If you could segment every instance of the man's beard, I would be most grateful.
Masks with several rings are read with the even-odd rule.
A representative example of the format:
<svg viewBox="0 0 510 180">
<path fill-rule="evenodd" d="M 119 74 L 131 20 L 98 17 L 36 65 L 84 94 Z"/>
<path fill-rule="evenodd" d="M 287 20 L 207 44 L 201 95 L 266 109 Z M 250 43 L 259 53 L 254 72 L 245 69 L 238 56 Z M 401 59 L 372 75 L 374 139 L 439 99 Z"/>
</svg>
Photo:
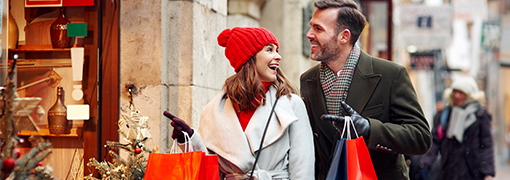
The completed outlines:
<svg viewBox="0 0 510 180">
<path fill-rule="evenodd" d="M 317 53 L 314 56 L 313 52 L 310 56 L 311 59 L 317 61 L 323 62 L 327 62 L 332 61 L 336 59 L 340 56 L 339 49 L 339 48 L 337 45 L 337 40 L 336 36 L 329 41 L 321 46 L 321 50 Z"/>
</svg>

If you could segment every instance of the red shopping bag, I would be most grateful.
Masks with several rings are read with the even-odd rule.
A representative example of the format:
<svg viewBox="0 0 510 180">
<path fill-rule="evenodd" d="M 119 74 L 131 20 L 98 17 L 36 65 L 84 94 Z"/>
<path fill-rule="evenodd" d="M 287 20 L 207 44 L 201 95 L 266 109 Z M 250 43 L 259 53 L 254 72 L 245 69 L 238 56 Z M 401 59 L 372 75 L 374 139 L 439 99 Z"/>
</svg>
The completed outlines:
<svg viewBox="0 0 510 180">
<path fill-rule="evenodd" d="M 218 156 L 216 155 L 206 155 L 204 152 L 204 156 L 201 163 L 199 175 L 198 173 L 198 180 L 219 180 L 220 175 L 219 174 L 219 167 Z"/>
<path fill-rule="evenodd" d="M 194 151 L 194 152 L 170 154 L 158 153 L 153 153 L 149 154 L 148 162 L 146 168 L 144 180 L 219 180 L 219 167 L 217 155 L 206 155 L 205 152 L 199 151 Z"/>
<path fill-rule="evenodd" d="M 145 173 L 144 180 L 219 180 L 219 164 L 217 155 L 207 155 L 202 151 L 193 151 L 193 147 L 189 143 L 190 138 L 184 131 L 186 142 L 184 153 L 177 153 L 177 140 L 174 139 L 170 154 L 158 153 L 151 153 L 149 156 Z"/>
<path fill-rule="evenodd" d="M 358 135 L 350 117 L 346 117 L 344 123 L 344 128 L 342 131 L 341 140 L 338 140 L 333 157 L 330 168 L 327 175 L 326 180 L 377 180 L 377 176 L 374 169 L 368 149 L 362 136 L 358 136 Z M 357 138 L 351 140 L 350 126 L 354 129 L 355 134 Z M 343 138 L 345 134 L 347 138 Z"/>
<path fill-rule="evenodd" d="M 347 148 L 347 164 L 348 180 L 377 180 L 377 176 L 374 169 L 368 149 L 362 136 L 355 139 L 350 139 L 346 140 Z"/>
</svg>

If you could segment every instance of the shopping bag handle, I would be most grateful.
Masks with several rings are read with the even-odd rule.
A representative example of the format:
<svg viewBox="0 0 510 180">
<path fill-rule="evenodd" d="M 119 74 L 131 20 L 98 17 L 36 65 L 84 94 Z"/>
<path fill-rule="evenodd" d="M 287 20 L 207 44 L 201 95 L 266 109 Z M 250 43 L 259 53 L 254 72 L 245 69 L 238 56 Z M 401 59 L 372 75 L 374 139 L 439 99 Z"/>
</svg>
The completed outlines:
<svg viewBox="0 0 510 180">
<path fill-rule="evenodd" d="M 190 138 L 187 132 L 183 131 L 182 132 L 184 135 L 185 139 L 184 144 L 185 150 L 182 152 L 186 153 L 189 152 L 193 152 L 194 150 L 192 145 L 191 147 Z M 178 145 L 177 147 L 178 142 L 177 139 L 174 139 L 173 142 L 170 152 L 170 154 L 173 154 L 178 153 Z"/>
<path fill-rule="evenodd" d="M 357 139 L 359 136 L 354 125 L 350 116 L 345 116 L 344 124 L 341 137 L 342 139 L 344 136 L 345 131 L 347 131 L 346 137 L 347 139 L 351 139 L 351 135 L 349 125 L 352 126 L 353 129 L 355 133 Z"/>
</svg>

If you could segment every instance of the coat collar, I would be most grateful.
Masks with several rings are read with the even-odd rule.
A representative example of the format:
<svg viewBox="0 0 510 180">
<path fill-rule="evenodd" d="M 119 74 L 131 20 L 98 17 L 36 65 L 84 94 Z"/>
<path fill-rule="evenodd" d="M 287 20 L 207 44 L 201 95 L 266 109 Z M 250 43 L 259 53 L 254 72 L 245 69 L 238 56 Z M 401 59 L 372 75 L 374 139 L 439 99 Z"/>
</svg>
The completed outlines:
<svg viewBox="0 0 510 180">
<path fill-rule="evenodd" d="M 254 158 L 254 152 L 258 150 L 263 133 L 273 105 L 276 99 L 276 90 L 272 85 L 266 95 L 267 101 L 265 105 L 259 106 L 254 113 L 245 131 L 243 131 L 236 114 L 231 101 L 226 97 L 223 91 L 210 102 L 202 112 L 198 130 L 202 137 L 203 141 L 207 148 L 231 162 L 245 172 L 249 170 L 253 164 Z M 291 124 L 299 119 L 294 113 L 290 99 L 283 95 L 279 100 L 272 116 L 263 145 L 264 148 L 274 143 L 283 135 L 290 124 Z"/>
<path fill-rule="evenodd" d="M 358 61 L 346 99 L 346 103 L 353 107 L 357 112 L 361 114 L 382 76 L 381 74 L 375 74 L 373 67 L 373 58 L 362 50 Z M 332 144 L 340 137 L 340 133 L 336 132 L 333 126 L 330 122 L 321 121 L 320 116 L 327 113 L 323 91 L 320 82 L 319 73 L 320 65 L 316 65 L 312 71 L 309 77 L 306 81 L 308 87 L 313 88 L 310 92 L 311 96 L 307 98 L 315 98 L 309 100 L 314 108 L 310 109 L 313 113 L 315 117 L 310 117 L 317 120 L 316 122 L 323 133 L 328 134 L 326 137 Z M 330 134 L 335 134 L 335 136 L 330 136 Z"/>
<path fill-rule="evenodd" d="M 348 104 L 359 113 L 361 114 L 364 108 L 378 84 L 382 76 L 381 74 L 374 74 L 373 67 L 373 58 L 367 54 L 362 50 L 360 57 L 360 61 L 359 61 L 352 80 L 346 100 L 347 105 Z"/>
<path fill-rule="evenodd" d="M 275 95 L 277 90 L 271 85 L 271 90 L 266 94 L 267 100 L 266 105 L 260 107 L 256 110 L 247 127 L 245 132 L 251 147 L 252 153 L 258 150 L 268 118 L 271 116 L 271 120 L 269 124 L 266 136 L 264 141 L 263 148 L 269 146 L 281 137 L 290 124 L 298 120 L 298 117 L 294 113 L 292 109 L 292 105 L 289 100 L 287 96 L 281 97 L 278 101 L 275 109 L 273 115 L 271 115 L 272 108 L 275 104 L 276 99 Z"/>
</svg>

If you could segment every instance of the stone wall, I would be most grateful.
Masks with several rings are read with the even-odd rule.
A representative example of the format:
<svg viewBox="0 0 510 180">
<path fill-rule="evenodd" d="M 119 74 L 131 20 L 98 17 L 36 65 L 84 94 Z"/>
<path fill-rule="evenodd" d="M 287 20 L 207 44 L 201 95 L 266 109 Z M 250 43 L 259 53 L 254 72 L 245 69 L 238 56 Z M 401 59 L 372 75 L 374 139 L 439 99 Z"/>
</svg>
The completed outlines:
<svg viewBox="0 0 510 180">
<path fill-rule="evenodd" d="M 302 14 L 302 9 L 308 0 L 179 0 L 150 0 L 141 2 L 121 1 L 121 87 L 127 84 L 133 84 L 139 89 L 133 100 L 136 108 L 144 116 L 150 116 L 150 131 L 153 137 L 146 145 L 150 148 L 156 146 L 164 152 L 168 151 L 172 142 L 170 121 L 162 115 L 163 111 L 167 110 L 186 121 L 194 128 L 198 127 L 201 109 L 216 95 L 220 92 L 226 78 L 234 74 L 234 70 L 230 65 L 224 54 L 224 48 L 219 46 L 216 39 L 218 34 L 224 29 L 239 26 L 253 26 L 266 28 L 273 32 L 280 43 L 280 53 L 283 58 L 281 67 L 289 78 L 299 87 L 299 75 L 310 66 L 310 61 L 301 54 Z M 129 101 L 126 89 L 121 88 L 121 113 L 129 113 Z"/>
<path fill-rule="evenodd" d="M 125 115 L 129 115 L 129 104 L 128 91 L 124 88 L 126 84 L 131 84 L 135 85 L 138 91 L 133 99 L 136 109 L 140 111 L 142 116 L 150 116 L 149 127 L 153 137 L 147 144 L 148 148 L 159 144 L 160 128 L 160 121 L 161 87 L 162 75 L 161 71 L 162 57 L 162 30 L 161 25 L 162 19 L 161 4 L 161 0 L 148 0 L 146 1 L 122 1 L 120 7 L 120 76 L 121 98 L 120 103 L 121 113 Z M 121 142 L 123 142 L 122 135 Z"/>
<path fill-rule="evenodd" d="M 121 11 L 121 87 L 127 84 L 133 84 L 138 88 L 138 92 L 133 99 L 136 109 L 140 111 L 143 116 L 151 116 L 149 125 L 152 139 L 145 145 L 149 148 L 158 146 L 163 152 L 168 151 L 172 142 L 170 121 L 162 115 L 163 111 L 167 110 L 185 120 L 193 127 L 197 127 L 201 109 L 221 90 L 221 86 L 226 78 L 230 76 L 233 72 L 222 52 L 222 48 L 217 45 L 216 37 L 226 26 L 227 19 L 226 6 L 227 0 L 198 0 L 194 1 L 184 0 L 179 1 L 157 0 L 150 0 L 141 2 L 122 1 Z M 126 89 L 121 88 L 121 112 L 125 114 L 129 113 L 129 101 Z"/>
<path fill-rule="evenodd" d="M 308 38 L 303 42 L 303 36 L 307 33 L 308 29 L 302 27 L 304 23 L 309 24 L 309 19 L 303 20 L 303 10 L 307 5 L 309 1 L 307 0 L 268 0 L 262 9 L 260 21 L 260 26 L 265 28 L 274 33 L 279 42 L 280 47 L 279 52 L 282 57 L 280 63 L 280 67 L 285 74 L 294 84 L 299 89 L 299 78 L 301 74 L 314 64 L 308 57 L 303 55 L 302 43 L 309 43 Z"/>
</svg>

